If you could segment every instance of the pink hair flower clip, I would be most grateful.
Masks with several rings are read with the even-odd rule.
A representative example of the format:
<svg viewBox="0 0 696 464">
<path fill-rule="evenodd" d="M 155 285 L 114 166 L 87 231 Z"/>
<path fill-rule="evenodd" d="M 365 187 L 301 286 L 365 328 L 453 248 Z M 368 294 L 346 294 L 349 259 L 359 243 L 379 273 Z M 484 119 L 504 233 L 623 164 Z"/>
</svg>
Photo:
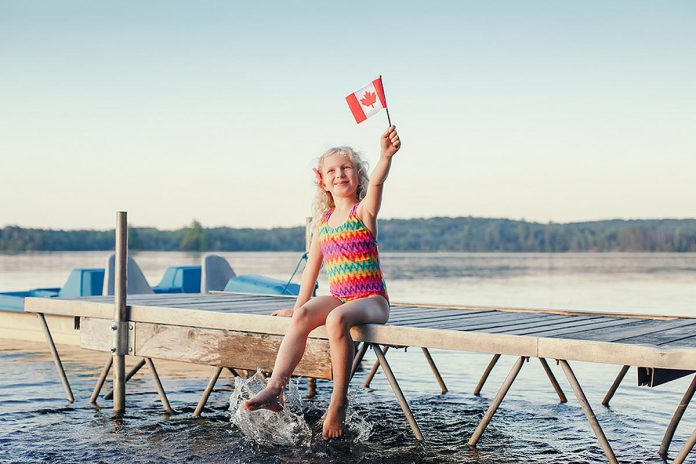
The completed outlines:
<svg viewBox="0 0 696 464">
<path fill-rule="evenodd" d="M 315 168 L 312 168 L 313 171 L 315 175 L 315 180 L 317 184 L 317 185 L 321 186 L 322 178 L 321 174 L 319 170 Z"/>
</svg>

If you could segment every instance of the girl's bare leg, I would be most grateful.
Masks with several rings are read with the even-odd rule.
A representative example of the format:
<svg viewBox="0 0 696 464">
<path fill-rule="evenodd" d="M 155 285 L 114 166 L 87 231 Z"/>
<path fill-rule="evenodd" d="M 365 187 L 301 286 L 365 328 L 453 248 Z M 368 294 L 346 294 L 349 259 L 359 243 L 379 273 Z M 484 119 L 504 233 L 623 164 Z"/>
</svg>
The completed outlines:
<svg viewBox="0 0 696 464">
<path fill-rule="evenodd" d="M 249 410 L 268 409 L 275 411 L 279 411 L 283 409 L 281 397 L 283 390 L 294 370 L 301 360 L 305 350 L 307 338 L 310 332 L 316 328 L 325 324 L 328 314 L 342 302 L 336 298 L 331 296 L 320 296 L 312 299 L 293 312 L 291 323 L 284 337 L 278 352 L 272 374 L 265 388 L 249 400 L 245 401 L 242 406 Z"/>
<path fill-rule="evenodd" d="M 327 439 L 340 437 L 343 433 L 343 427 L 347 404 L 347 393 L 354 352 L 354 343 L 350 335 L 350 328 L 356 325 L 371 323 L 385 323 L 389 316 L 389 304 L 384 297 L 377 295 L 348 302 L 331 311 L 326 318 L 326 328 L 330 343 L 334 386 L 329 407 L 327 411 L 323 427 L 323 438 Z"/>
</svg>

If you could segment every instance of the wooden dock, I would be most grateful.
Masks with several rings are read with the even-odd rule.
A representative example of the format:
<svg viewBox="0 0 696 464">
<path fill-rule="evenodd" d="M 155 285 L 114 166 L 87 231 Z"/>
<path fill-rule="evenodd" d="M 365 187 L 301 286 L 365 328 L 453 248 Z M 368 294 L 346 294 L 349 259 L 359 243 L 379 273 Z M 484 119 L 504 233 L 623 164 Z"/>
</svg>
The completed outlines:
<svg viewBox="0 0 696 464">
<path fill-rule="evenodd" d="M 621 365 L 616 387 L 630 366 L 638 367 L 643 384 L 653 386 L 696 372 L 696 318 L 597 313 L 591 312 L 457 306 L 394 304 L 388 324 L 356 326 L 351 333 L 354 340 L 363 343 L 354 363 L 359 363 L 368 347 L 372 347 L 417 438 L 423 437 L 384 354 L 388 347 L 419 347 L 493 354 L 491 369 L 501 354 L 519 357 L 468 444 L 474 447 L 528 358 L 539 358 L 562 400 L 566 400 L 545 359 L 558 360 L 610 462 L 618 462 L 570 366 L 569 360 Z M 203 295 L 129 295 L 127 310 L 128 333 L 127 354 L 145 358 L 154 373 L 151 359 L 164 359 L 218 366 L 218 376 L 222 368 L 271 370 L 277 349 L 289 322 L 288 318 L 269 316 L 272 311 L 293 305 L 294 297 L 219 293 Z M 72 300 L 32 298 L 26 300 L 25 311 L 49 315 L 74 317 L 82 348 L 115 352 L 114 297 L 92 297 Z M 317 378 L 332 378 L 326 333 L 322 326 L 311 333 L 307 352 L 296 373 Z M 666 454 L 677 424 L 696 390 L 696 375 L 668 427 L 660 452 Z M 683 463 L 696 438 L 696 430 L 689 441 L 675 461 Z M 615 390 L 613 385 L 606 399 L 606 404 Z M 490 368 L 477 389 L 483 385 Z"/>
</svg>

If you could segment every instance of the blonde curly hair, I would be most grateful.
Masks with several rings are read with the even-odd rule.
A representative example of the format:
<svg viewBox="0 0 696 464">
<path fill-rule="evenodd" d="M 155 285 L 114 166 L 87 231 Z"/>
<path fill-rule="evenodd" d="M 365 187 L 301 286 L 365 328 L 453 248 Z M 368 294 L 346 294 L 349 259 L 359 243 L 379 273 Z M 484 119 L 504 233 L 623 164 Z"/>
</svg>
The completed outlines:
<svg viewBox="0 0 696 464">
<path fill-rule="evenodd" d="M 367 161 L 363 159 L 361 155 L 350 147 L 344 146 L 338 146 L 330 149 L 320 156 L 317 163 L 317 169 L 321 174 L 325 159 L 331 156 L 338 155 L 344 156 L 350 160 L 357 172 L 358 186 L 356 190 L 356 198 L 359 202 L 366 196 L 369 181 L 368 172 L 368 165 Z M 314 180 L 317 187 L 313 203 L 313 225 L 316 226 L 326 212 L 335 207 L 335 203 L 331 193 L 323 189 L 317 179 Z"/>
</svg>

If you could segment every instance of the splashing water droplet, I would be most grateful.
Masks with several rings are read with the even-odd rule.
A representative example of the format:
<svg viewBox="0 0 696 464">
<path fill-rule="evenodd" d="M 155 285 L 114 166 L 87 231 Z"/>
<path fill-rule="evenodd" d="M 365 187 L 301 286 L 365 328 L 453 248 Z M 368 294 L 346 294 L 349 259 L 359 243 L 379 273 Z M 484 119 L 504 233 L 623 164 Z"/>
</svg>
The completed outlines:
<svg viewBox="0 0 696 464">
<path fill-rule="evenodd" d="M 248 438 L 258 443 L 285 446 L 297 446 L 310 447 L 313 438 L 312 429 L 304 417 L 305 413 L 317 409 L 314 405 L 304 403 L 296 380 L 291 380 L 283 394 L 284 404 L 283 410 L 278 412 L 262 409 L 255 411 L 249 411 L 242 406 L 243 402 L 261 391 L 266 385 L 266 380 L 261 372 L 257 371 L 255 375 L 247 379 L 235 377 L 235 389 L 230 398 L 230 421 Z M 344 438 L 353 443 L 361 443 L 367 441 L 373 430 L 373 425 L 363 418 L 355 408 L 348 406 L 345 423 Z M 318 430 L 315 426 L 315 431 L 321 438 L 321 427 L 319 423 Z M 349 404 L 353 404 L 354 394 L 349 394 Z"/>
<path fill-rule="evenodd" d="M 302 411 L 303 403 L 296 382 L 291 381 L 284 393 L 284 407 L 282 411 L 276 412 L 264 409 L 253 411 L 249 411 L 242 406 L 243 401 L 251 398 L 267 385 L 262 373 L 258 372 L 247 380 L 240 377 L 235 377 L 235 389 L 230 398 L 231 422 L 239 428 L 248 438 L 260 443 L 267 443 L 284 446 L 290 445 L 297 446 L 309 446 L 312 434 L 310 429 L 303 416 Z"/>
</svg>

